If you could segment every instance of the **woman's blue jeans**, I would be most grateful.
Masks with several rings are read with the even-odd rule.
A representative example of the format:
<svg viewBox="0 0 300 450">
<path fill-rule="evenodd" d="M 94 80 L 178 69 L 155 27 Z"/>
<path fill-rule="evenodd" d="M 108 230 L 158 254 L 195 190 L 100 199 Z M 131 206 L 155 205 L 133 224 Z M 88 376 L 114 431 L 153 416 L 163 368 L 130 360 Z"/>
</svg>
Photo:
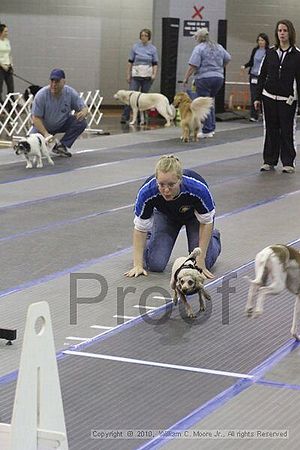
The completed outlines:
<svg viewBox="0 0 300 450">
<path fill-rule="evenodd" d="M 147 269 L 154 272 L 162 272 L 165 268 L 169 260 L 178 235 L 182 226 L 182 225 L 173 221 L 167 216 L 159 211 L 155 210 L 152 230 L 146 245 L 144 256 L 144 264 Z M 221 247 L 220 234 L 218 230 L 214 229 L 212 235 L 208 248 L 205 262 L 207 269 L 210 269 L 214 264 L 221 251 Z M 192 217 L 185 225 L 188 243 L 188 250 L 190 254 L 194 248 L 199 246 L 199 223 L 196 217 Z"/>
<path fill-rule="evenodd" d="M 212 77 L 208 78 L 195 79 L 196 91 L 198 97 L 210 97 L 214 98 L 222 87 L 224 82 L 224 79 L 220 77 Z M 203 124 L 202 131 L 204 134 L 214 132 L 216 127 L 215 114 L 215 109 L 214 104 L 209 113 Z"/>
</svg>

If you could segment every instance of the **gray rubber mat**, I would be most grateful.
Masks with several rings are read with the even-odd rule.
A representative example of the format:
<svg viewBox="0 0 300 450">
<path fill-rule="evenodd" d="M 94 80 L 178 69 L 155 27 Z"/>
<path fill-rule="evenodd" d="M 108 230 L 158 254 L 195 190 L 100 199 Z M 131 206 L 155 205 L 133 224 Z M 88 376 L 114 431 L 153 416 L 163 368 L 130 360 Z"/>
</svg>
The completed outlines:
<svg viewBox="0 0 300 450">
<path fill-rule="evenodd" d="M 116 146 L 113 151 L 102 151 L 75 155 L 70 159 L 58 157 L 54 157 L 55 165 L 50 167 L 46 162 L 43 170 L 36 170 L 26 171 L 26 178 L 32 178 L 49 175 L 55 173 L 62 173 L 70 171 L 88 164 L 88 165 L 101 164 L 114 161 L 119 161 L 129 159 L 153 156 L 158 156 L 165 153 L 170 153 L 170 148 L 173 153 L 185 151 L 199 147 L 199 143 L 190 142 L 189 144 L 183 145 L 179 138 L 153 142 L 146 142 L 135 144 Z M 203 139 L 200 144 L 203 149 L 214 145 L 218 145 L 239 140 L 256 137 L 261 135 L 261 131 L 260 127 L 249 128 L 245 127 L 242 132 L 239 130 L 235 130 L 219 132 L 214 139 Z M 20 156 L 19 158 L 20 163 L 8 164 L 0 166 L 0 177 L 1 183 L 13 182 L 24 178 L 25 162 Z M 181 134 L 179 128 L 177 133 Z"/>
<path fill-rule="evenodd" d="M 91 440 L 91 430 L 110 430 L 151 429 L 166 428 L 171 425 L 174 419 L 179 419 L 182 413 L 186 414 L 198 406 L 199 401 L 207 401 L 210 397 L 210 387 L 212 383 L 216 384 L 219 392 L 228 387 L 234 380 L 227 378 L 220 379 L 216 376 L 207 377 L 200 374 L 190 374 L 174 373 L 164 369 L 149 368 L 105 361 L 101 362 L 88 359 L 83 360 L 84 370 L 79 361 L 68 358 L 60 363 L 59 368 L 65 415 L 70 450 L 104 450 L 135 449 L 146 440 L 129 439 L 119 440 Z M 15 385 L 11 384 L 0 387 L 1 406 L 0 415 L 2 421 L 10 421 L 11 407 Z M 74 371 L 74 362 L 78 369 Z"/>
<path fill-rule="evenodd" d="M 300 392 L 287 389 L 276 389 L 269 387 L 256 385 L 241 393 L 209 417 L 201 422 L 201 426 L 193 427 L 193 431 L 198 429 L 204 438 L 190 439 L 173 439 L 161 446 L 162 450 L 179 450 L 186 448 L 193 450 L 203 449 L 208 450 L 238 450 L 242 449 L 251 450 L 296 450 L 299 446 L 299 416 L 295 412 L 299 409 Z M 269 438 L 267 433 L 278 430 L 284 433 L 282 438 Z M 218 438 L 209 438 L 210 434 L 216 436 L 218 432 L 222 435 Z"/>
<path fill-rule="evenodd" d="M 231 278 L 230 284 L 234 289 L 227 304 L 225 287 L 225 299 L 221 296 L 222 282 L 214 284 L 210 289 L 212 300 L 205 313 L 201 313 L 195 320 L 187 319 L 178 307 L 174 308 L 169 318 L 160 324 L 152 323 L 164 315 L 166 311 L 158 312 L 153 316 L 139 319 L 134 323 L 100 338 L 93 345 L 78 347 L 76 351 L 176 365 L 229 372 L 227 374 L 193 373 L 185 370 L 148 366 L 119 361 L 108 361 L 73 355 L 66 356 L 58 362 L 62 388 L 66 421 L 72 450 L 93 449 L 134 449 L 143 443 L 136 440 L 125 439 L 97 441 L 90 438 L 91 430 L 121 430 L 166 429 L 210 400 L 238 381 L 242 374 L 248 374 L 288 340 L 293 306 L 292 296 L 286 293 L 280 296 L 280 302 L 273 299 L 266 301 L 264 316 L 255 320 L 249 320 L 244 313 L 248 284 L 243 275 L 252 275 L 252 268 L 238 272 L 237 278 Z M 1 400 L 0 415 L 3 421 L 10 420 L 15 381 L 0 385 L 0 396 Z M 194 310 L 198 308 L 197 300 L 194 295 L 190 300 Z"/>
<path fill-rule="evenodd" d="M 133 208 L 136 192 L 142 181 L 126 183 L 126 190 L 123 185 L 46 199 L 14 206 L 1 208 L 1 246 L 7 262 L 3 267 L 1 286 L 0 290 L 12 288 L 17 284 L 61 270 L 66 267 L 72 267 L 84 260 L 89 260 L 131 246 Z M 258 159 L 255 155 L 235 160 L 221 162 L 217 165 L 204 164 L 195 167 L 207 180 L 217 201 L 217 216 L 267 201 L 279 195 L 300 189 L 300 177 L 287 175 L 282 184 L 283 175 L 279 172 L 264 174 L 257 173 Z M 67 244 L 75 239 L 76 235 L 76 246 Z M 117 211 L 123 205 L 128 205 L 123 210 Z M 47 258 L 47 265 L 42 263 Z M 22 272 L 18 269 L 22 265 Z M 118 236 L 117 240 L 112 236 Z"/>
</svg>

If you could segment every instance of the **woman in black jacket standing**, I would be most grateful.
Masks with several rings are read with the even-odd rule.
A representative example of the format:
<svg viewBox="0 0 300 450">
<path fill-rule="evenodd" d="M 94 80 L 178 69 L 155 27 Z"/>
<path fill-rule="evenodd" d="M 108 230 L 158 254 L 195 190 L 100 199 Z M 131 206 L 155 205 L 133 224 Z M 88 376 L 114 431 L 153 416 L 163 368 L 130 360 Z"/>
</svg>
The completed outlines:
<svg viewBox="0 0 300 450">
<path fill-rule="evenodd" d="M 300 52 L 295 45 L 296 37 L 295 29 L 291 21 L 285 19 L 278 21 L 275 31 L 275 45 L 267 52 L 260 71 L 257 88 L 257 96 L 254 105 L 258 111 L 262 101 L 265 123 L 265 138 L 263 154 L 264 163 L 260 171 L 270 171 L 277 165 L 280 157 L 283 166 L 282 173 L 295 173 L 295 168 L 296 146 L 295 139 L 297 104 L 297 100 L 300 96 Z"/>
<path fill-rule="evenodd" d="M 269 40 L 268 36 L 264 33 L 260 33 L 257 37 L 256 41 L 258 45 L 252 50 L 251 55 L 249 60 L 246 64 L 241 66 L 241 69 L 245 69 L 249 67 L 249 78 L 251 99 L 250 116 L 250 121 L 257 122 L 259 117 L 259 113 L 254 107 L 254 102 L 256 99 L 257 87 L 259 70 L 263 59 L 265 56 L 265 54 L 269 47 Z"/>
</svg>

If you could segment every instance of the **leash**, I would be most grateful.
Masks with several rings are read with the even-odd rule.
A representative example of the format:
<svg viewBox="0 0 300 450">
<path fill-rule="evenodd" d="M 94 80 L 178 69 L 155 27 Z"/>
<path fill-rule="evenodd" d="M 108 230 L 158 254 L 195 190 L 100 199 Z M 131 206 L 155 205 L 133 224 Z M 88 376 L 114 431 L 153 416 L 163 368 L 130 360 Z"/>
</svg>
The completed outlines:
<svg viewBox="0 0 300 450">
<path fill-rule="evenodd" d="M 179 80 L 176 82 L 180 85 L 182 85 L 181 90 L 181 91 L 186 92 L 187 92 L 188 88 L 187 84 L 185 85 L 183 81 L 184 80 Z"/>
<path fill-rule="evenodd" d="M 191 87 L 192 88 L 188 88 L 187 83 L 185 86 L 184 83 L 182 80 L 177 81 L 178 84 L 183 84 L 182 91 L 188 94 L 192 101 L 193 100 L 196 98 L 197 98 L 195 83 L 193 80 Z"/>
<path fill-rule="evenodd" d="M 13 71 L 13 76 L 21 80 L 30 85 L 36 85 L 36 84 L 18 75 L 14 72 Z"/>
</svg>

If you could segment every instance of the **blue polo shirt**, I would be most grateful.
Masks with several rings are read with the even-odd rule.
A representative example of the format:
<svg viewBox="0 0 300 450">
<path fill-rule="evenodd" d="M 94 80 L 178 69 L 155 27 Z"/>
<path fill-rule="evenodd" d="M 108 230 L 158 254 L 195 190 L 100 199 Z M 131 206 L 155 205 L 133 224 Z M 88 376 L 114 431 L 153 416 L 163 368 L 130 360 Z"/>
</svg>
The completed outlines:
<svg viewBox="0 0 300 450">
<path fill-rule="evenodd" d="M 70 116 L 72 111 L 79 111 L 85 107 L 84 101 L 79 97 L 79 95 L 76 90 L 69 86 L 65 85 L 59 97 L 52 96 L 49 86 L 46 86 L 39 90 L 34 99 L 32 106 L 32 115 L 39 117 L 42 119 L 46 129 L 50 131 L 61 128 Z"/>
<path fill-rule="evenodd" d="M 197 67 L 195 74 L 195 79 L 207 78 L 214 77 L 224 78 L 224 65 L 228 63 L 231 59 L 231 55 L 219 44 L 213 43 L 200 43 L 195 47 L 189 60 L 189 64 Z"/>
<path fill-rule="evenodd" d="M 157 50 L 154 45 L 150 43 L 144 44 L 140 42 L 135 44 L 134 45 L 130 52 L 128 61 L 133 64 L 132 71 L 132 77 L 151 77 L 152 73 L 152 66 L 158 64 L 158 59 Z"/>
<path fill-rule="evenodd" d="M 137 229 L 146 230 L 151 228 L 151 217 L 152 219 L 154 208 L 167 215 L 170 220 L 183 225 L 196 216 L 200 223 L 213 223 L 215 212 L 215 206 L 214 201 L 206 182 L 200 175 L 192 170 L 184 169 L 180 188 L 180 192 L 178 196 L 171 201 L 166 201 L 160 193 L 157 184 L 155 176 L 148 178 L 138 192 L 135 207 L 135 218 L 134 222 Z"/>
</svg>

